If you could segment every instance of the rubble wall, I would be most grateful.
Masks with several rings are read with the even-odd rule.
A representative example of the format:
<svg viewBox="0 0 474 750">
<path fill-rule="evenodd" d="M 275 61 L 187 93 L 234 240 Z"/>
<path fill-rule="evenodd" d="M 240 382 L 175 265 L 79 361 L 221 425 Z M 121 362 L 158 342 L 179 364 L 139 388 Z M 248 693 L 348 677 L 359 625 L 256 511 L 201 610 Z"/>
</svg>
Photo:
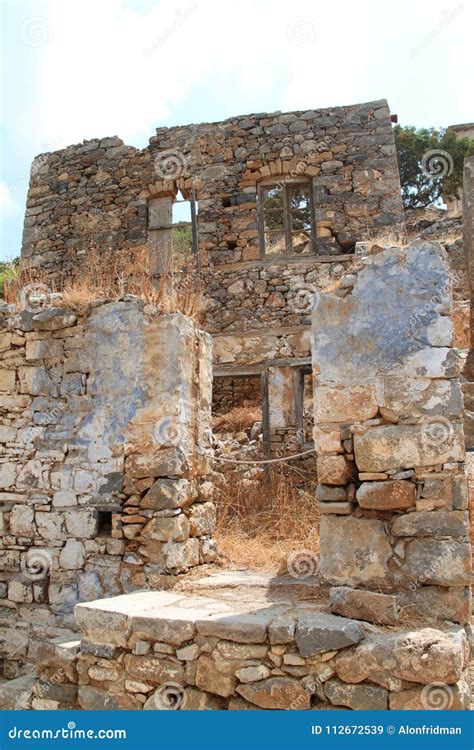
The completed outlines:
<svg viewBox="0 0 474 750">
<path fill-rule="evenodd" d="M 127 146 L 117 137 L 92 140 L 37 157 L 32 166 L 21 255 L 33 265 L 62 278 L 78 273 L 93 246 L 100 252 L 125 253 L 130 247 L 153 246 L 151 202 L 160 197 L 175 198 L 179 188 L 185 197 L 193 187 L 198 201 L 198 231 L 204 290 L 209 303 L 205 330 L 235 332 L 282 327 L 310 325 L 309 310 L 303 291 L 318 286 L 320 276 L 340 274 L 338 259 L 353 251 L 355 241 L 383 233 L 403 232 L 404 218 L 390 113 L 385 99 L 365 104 L 303 112 L 264 114 L 235 117 L 223 122 L 158 129 L 143 151 Z M 306 177 L 312 185 L 316 248 L 315 255 L 260 258 L 257 197 L 259 183 L 269 177 L 281 185 L 295 178 Z"/>
<path fill-rule="evenodd" d="M 463 359 L 453 347 L 452 292 L 446 253 L 438 243 L 417 242 L 402 248 L 368 251 L 336 290 L 317 298 L 313 315 L 313 350 L 315 418 L 314 435 L 318 457 L 318 497 L 321 520 L 321 575 L 327 582 L 356 590 L 351 593 L 341 592 L 337 611 L 347 614 L 371 610 L 372 592 L 383 592 L 409 607 L 407 611 L 466 624 L 470 618 L 471 555 L 463 425 L 463 402 L 460 381 Z"/>
<path fill-rule="evenodd" d="M 162 586 L 167 575 L 179 573 L 215 557 L 213 504 L 206 501 L 202 479 L 210 466 L 211 338 L 180 313 L 164 315 L 133 297 L 117 301 L 92 305 L 80 313 L 58 307 L 16 310 L 3 303 L 0 315 L 0 547 L 0 640 L 5 676 L 14 677 L 24 662 L 34 660 L 38 641 L 73 625 L 72 612 L 75 603 L 145 587 Z"/>
<path fill-rule="evenodd" d="M 238 601 L 224 601 L 182 592 L 138 593 L 76 606 L 76 618 L 82 634 L 82 641 L 44 644 L 38 662 L 38 679 L 24 708 L 43 709 L 80 708 L 86 710 L 327 710 L 335 707 L 356 710 L 468 709 L 470 699 L 468 667 L 468 640 L 462 627 L 387 630 L 361 621 L 320 612 L 314 602 L 275 602 L 269 606 L 245 605 Z"/>
</svg>

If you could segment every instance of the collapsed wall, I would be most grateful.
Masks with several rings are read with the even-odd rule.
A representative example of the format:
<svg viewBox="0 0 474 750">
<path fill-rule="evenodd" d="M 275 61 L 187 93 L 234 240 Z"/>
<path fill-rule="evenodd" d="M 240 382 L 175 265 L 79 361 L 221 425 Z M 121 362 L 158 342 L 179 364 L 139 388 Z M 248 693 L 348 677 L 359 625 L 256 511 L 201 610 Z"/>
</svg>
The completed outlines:
<svg viewBox="0 0 474 750">
<path fill-rule="evenodd" d="M 463 406 L 460 377 L 464 356 L 452 347 L 451 290 L 446 254 L 438 243 L 415 243 L 403 248 L 392 248 L 367 254 L 336 291 L 318 297 L 313 315 L 313 354 L 315 389 L 315 439 L 318 456 L 318 497 L 321 514 L 321 575 L 325 581 L 344 587 L 333 590 L 333 610 L 349 616 L 380 617 L 382 611 L 391 612 L 392 623 L 397 621 L 397 606 L 407 606 L 407 612 L 441 621 L 469 623 L 470 615 L 471 554 L 463 424 Z"/>
<path fill-rule="evenodd" d="M 209 467 L 211 444 L 210 410 L 212 377 L 210 337 L 181 313 L 161 315 L 156 308 L 130 296 L 119 301 L 92 304 L 80 313 L 58 307 L 31 306 L 19 311 L 3 303 L 0 312 L 0 548 L 0 643 L 5 677 L 14 677 L 23 671 L 25 663 L 34 661 L 41 640 L 60 635 L 74 625 L 72 611 L 76 603 L 139 589 L 166 586 L 167 577 L 216 558 L 214 538 L 215 506 L 207 501 L 203 479 Z"/>
</svg>

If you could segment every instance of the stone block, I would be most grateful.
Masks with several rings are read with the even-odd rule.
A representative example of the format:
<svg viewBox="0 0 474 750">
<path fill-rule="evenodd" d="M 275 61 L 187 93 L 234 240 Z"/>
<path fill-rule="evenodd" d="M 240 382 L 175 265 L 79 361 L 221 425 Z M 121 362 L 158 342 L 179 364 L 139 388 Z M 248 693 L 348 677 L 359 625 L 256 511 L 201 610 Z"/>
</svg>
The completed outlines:
<svg viewBox="0 0 474 750">
<path fill-rule="evenodd" d="M 347 684 L 336 678 L 330 678 L 324 685 L 324 693 L 333 705 L 340 706 L 346 706 L 353 710 L 388 710 L 388 691 L 381 687 L 374 685 L 367 684 L 353 685 Z"/>
<path fill-rule="evenodd" d="M 213 615 L 205 619 L 201 619 L 197 620 L 196 625 L 198 632 L 203 635 L 210 636 L 215 636 L 222 639 L 233 641 L 240 643 L 263 643 L 266 639 L 267 625 L 273 614 L 267 609 L 260 613 L 237 613 L 230 615 Z"/>
<path fill-rule="evenodd" d="M 471 548 L 469 543 L 450 540 L 440 540 L 425 538 L 417 538 L 412 540 L 407 544 L 404 563 L 400 571 L 402 577 L 412 585 L 431 584 L 445 586 L 468 586 L 472 584 L 471 561 Z"/>
<path fill-rule="evenodd" d="M 218 655 L 210 655 L 204 654 L 197 659 L 196 682 L 196 686 L 202 690 L 224 697 L 228 697 L 234 694 L 236 686 L 235 666 Z"/>
<path fill-rule="evenodd" d="M 168 447 L 149 455 L 133 454 L 128 457 L 126 463 L 126 473 L 133 478 L 156 477 L 181 477 L 187 473 L 190 469 L 189 460 L 181 449 L 177 447 Z"/>
<path fill-rule="evenodd" d="M 397 600 L 395 596 L 358 589 L 353 589 L 346 587 L 338 587 L 330 589 L 330 608 L 333 613 L 344 616 L 379 624 L 395 625 L 398 620 L 398 615 Z"/>
<path fill-rule="evenodd" d="M 364 629 L 360 622 L 332 615 L 315 613 L 310 615 L 298 617 L 295 633 L 295 640 L 302 657 L 310 657 L 320 653 L 335 650 L 358 643 L 364 636 Z"/>
<path fill-rule="evenodd" d="M 420 614 L 424 617 L 433 618 L 442 621 L 446 620 L 463 624 L 470 622 L 472 605 L 470 588 L 458 586 L 449 588 L 436 586 L 421 585 L 415 587 L 411 590 L 401 592 L 401 606 L 411 605 L 410 612 L 414 607 L 414 612 Z"/>
<path fill-rule="evenodd" d="M 83 567 L 85 560 L 85 549 L 83 543 L 75 539 L 68 539 L 65 545 L 60 552 L 59 561 L 60 567 L 67 570 L 75 570 Z"/>
<path fill-rule="evenodd" d="M 243 685 L 239 685 L 235 691 L 247 701 L 263 709 L 298 710 L 310 709 L 310 694 L 303 688 L 298 680 L 290 677 L 280 677 L 276 676 L 254 683 Z"/>
<path fill-rule="evenodd" d="M 362 508 L 376 510 L 396 510 L 407 509 L 415 505 L 416 495 L 416 487 L 414 483 L 402 480 L 388 481 L 374 481 L 361 484 L 357 490 L 356 495 L 357 501 Z"/>
<path fill-rule="evenodd" d="M 392 553 L 390 545 L 383 522 L 376 519 L 356 518 L 352 516 L 337 518 L 330 516 L 322 516 L 320 526 L 320 574 L 323 580 L 336 584 L 350 585 L 379 583 L 387 577 L 388 571 L 388 561 Z"/>
<path fill-rule="evenodd" d="M 337 502 L 346 502 L 347 498 L 347 492 L 345 487 L 331 486 L 327 486 L 322 484 L 318 484 L 316 491 L 316 499 L 320 502 L 328 502 L 332 503 Z"/>
<path fill-rule="evenodd" d="M 35 535 L 34 508 L 22 504 L 18 504 L 14 505 L 9 516 L 9 521 L 10 531 L 13 535 L 18 536 L 30 537 Z"/>
<path fill-rule="evenodd" d="M 163 563 L 167 571 L 178 572 L 183 572 L 190 568 L 199 564 L 199 541 L 194 538 L 181 542 L 177 542 L 169 541 L 164 544 L 162 548 L 163 558 Z"/>
<path fill-rule="evenodd" d="M 466 636 L 462 629 L 445 632 L 431 628 L 424 628 L 419 630 L 373 635 L 369 636 L 359 645 L 338 655 L 335 661 L 335 669 L 339 678 L 348 683 L 358 683 L 367 680 L 391 690 L 401 690 L 404 680 L 425 685 L 435 682 L 450 684 L 457 682 L 461 677 L 468 663 L 469 651 Z"/>
<path fill-rule="evenodd" d="M 191 537 L 210 536 L 214 534 L 216 526 L 216 505 L 212 502 L 206 502 L 197 504 L 191 507 L 188 514 L 189 522 L 189 533 Z"/>
<path fill-rule="evenodd" d="M 16 376 L 15 369 L 8 370 L 0 367 L 0 391 L 7 392 L 11 392 L 15 390 Z"/>
<path fill-rule="evenodd" d="M 462 425 L 445 422 L 441 424 L 445 429 L 442 442 L 438 442 L 438 438 L 430 437 L 430 425 L 395 425 L 374 427 L 363 434 L 355 434 L 354 439 L 354 447 L 355 459 L 359 471 L 368 471 L 383 472 L 399 468 L 411 468 L 423 466 L 428 466 L 464 460 L 464 442 Z"/>
<path fill-rule="evenodd" d="M 326 422 L 330 423 L 364 421 L 375 417 L 378 411 L 378 404 L 374 386 L 367 384 L 363 386 L 333 387 L 327 386 L 319 386 L 314 389 L 314 414 L 316 422 Z"/>
<path fill-rule="evenodd" d="M 182 684 L 184 677 L 184 672 L 183 665 L 175 660 L 163 656 L 126 654 L 123 661 L 123 668 L 128 676 L 134 679 L 142 681 L 150 681 L 154 683 L 176 682 Z"/>
<path fill-rule="evenodd" d="M 318 480 L 321 484 L 330 485 L 345 485 L 357 478 L 357 476 L 354 464 L 346 459 L 343 455 L 321 455 L 317 457 L 317 470 Z"/>
<path fill-rule="evenodd" d="M 159 478 L 151 487 L 140 502 L 140 507 L 146 509 L 160 510 L 170 508 L 179 508 L 189 506 L 197 497 L 198 491 L 196 482 L 183 479 L 174 479 Z"/>
<path fill-rule="evenodd" d="M 173 517 L 154 517 L 144 526 L 142 534 L 144 538 L 166 542 L 179 542 L 186 541 L 189 537 L 189 522 L 187 517 L 182 512 L 178 515 Z"/>
<path fill-rule="evenodd" d="M 409 537 L 457 537 L 458 541 L 463 538 L 467 538 L 469 531 L 469 515 L 467 511 L 445 511 L 439 510 L 428 512 L 413 512 L 396 518 L 391 525 L 391 531 L 394 536 Z"/>
</svg>

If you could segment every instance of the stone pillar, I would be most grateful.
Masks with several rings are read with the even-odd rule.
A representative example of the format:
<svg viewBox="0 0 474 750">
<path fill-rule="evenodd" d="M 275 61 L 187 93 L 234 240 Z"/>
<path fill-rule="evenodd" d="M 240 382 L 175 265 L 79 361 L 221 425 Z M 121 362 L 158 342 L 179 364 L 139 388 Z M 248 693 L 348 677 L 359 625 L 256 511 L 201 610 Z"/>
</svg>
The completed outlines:
<svg viewBox="0 0 474 750">
<path fill-rule="evenodd" d="M 470 602 L 471 560 L 462 412 L 463 406 L 459 375 L 462 360 L 452 346 L 451 294 L 446 254 L 439 243 L 417 243 L 401 248 L 390 248 L 362 257 L 337 289 L 321 296 L 313 314 L 313 366 L 315 386 L 315 440 L 318 457 L 318 496 L 321 519 L 320 567 L 322 579 L 337 586 L 331 593 L 333 612 L 375 621 L 396 623 L 398 604 L 409 605 L 407 612 L 464 623 L 469 621 Z"/>
</svg>

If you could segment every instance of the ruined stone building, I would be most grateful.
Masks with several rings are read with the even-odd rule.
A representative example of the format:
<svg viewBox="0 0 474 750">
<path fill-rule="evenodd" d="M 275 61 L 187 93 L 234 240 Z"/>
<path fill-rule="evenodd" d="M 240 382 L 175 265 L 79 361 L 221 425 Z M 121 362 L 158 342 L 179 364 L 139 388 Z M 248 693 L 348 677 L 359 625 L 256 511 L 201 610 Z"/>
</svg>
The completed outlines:
<svg viewBox="0 0 474 750">
<path fill-rule="evenodd" d="M 193 248 L 188 260 L 208 302 L 202 326 L 180 312 L 164 313 L 135 295 L 91 302 L 78 312 L 56 304 L 54 293 L 43 307 L 0 304 L 0 653 L 5 684 L 0 686 L 0 704 L 10 708 L 201 709 L 429 709 L 431 688 L 444 684 L 448 709 L 469 707 L 467 624 L 471 616 L 471 554 L 462 393 L 474 379 L 466 286 L 472 287 L 472 159 L 466 160 L 464 256 L 457 245 L 451 259 L 440 243 L 423 240 L 404 246 L 405 225 L 390 114 L 385 100 L 349 107 L 237 117 L 218 123 L 159 129 L 142 151 L 125 145 L 118 137 L 89 141 L 35 159 L 28 193 L 22 255 L 54 285 L 79 274 L 96 248 L 113 257 L 138 247 L 147 249 L 154 277 L 164 279 L 177 270 L 173 214 L 179 200 L 190 201 Z M 265 454 L 315 444 L 317 471 L 315 513 L 321 516 L 319 579 L 289 569 L 293 579 L 230 571 L 203 576 L 200 566 L 216 562 L 216 501 L 208 477 L 212 464 L 211 413 L 254 400 L 262 405 Z M 312 433 L 305 423 L 305 395 L 312 391 Z M 315 585 L 328 597 L 313 597 Z"/>
<path fill-rule="evenodd" d="M 386 100 L 359 105 L 303 112 L 249 115 L 216 123 L 157 129 L 147 148 L 138 151 L 114 137 L 91 141 L 38 157 L 33 167 L 26 212 L 22 256 L 51 273 L 63 275 L 73 274 L 92 246 L 116 252 L 147 243 L 155 260 L 155 273 L 168 269 L 171 263 L 173 204 L 177 198 L 195 198 L 197 208 L 195 248 L 208 308 L 204 327 L 214 338 L 214 399 L 217 410 L 242 401 L 247 395 L 263 405 L 266 448 L 312 441 L 303 423 L 302 393 L 310 388 L 309 315 L 313 294 L 338 278 L 352 259 L 356 241 L 375 236 L 400 236 L 405 228 L 393 134 Z"/>
</svg>

